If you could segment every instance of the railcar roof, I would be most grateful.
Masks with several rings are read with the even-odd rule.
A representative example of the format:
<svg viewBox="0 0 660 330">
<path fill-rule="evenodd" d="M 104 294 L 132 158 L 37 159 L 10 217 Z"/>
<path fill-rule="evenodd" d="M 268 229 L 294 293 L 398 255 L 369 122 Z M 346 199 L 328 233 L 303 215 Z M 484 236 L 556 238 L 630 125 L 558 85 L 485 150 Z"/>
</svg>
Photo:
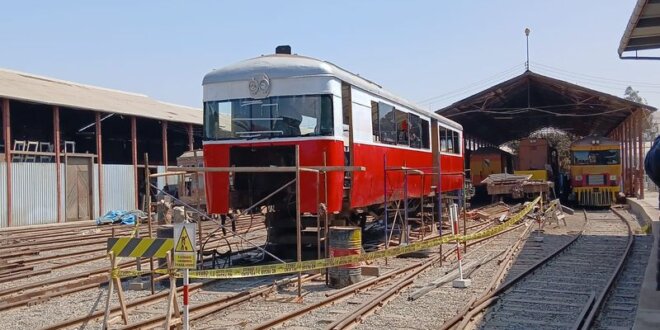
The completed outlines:
<svg viewBox="0 0 660 330">
<path fill-rule="evenodd" d="M 203 80 L 203 85 L 209 84 L 248 80 L 253 78 L 255 74 L 264 73 L 273 79 L 298 77 L 319 76 L 332 76 L 363 90 L 380 96 L 393 102 L 398 103 L 415 111 L 438 120 L 451 127 L 462 130 L 462 126 L 456 122 L 419 107 L 411 102 L 399 97 L 384 89 L 379 85 L 367 79 L 343 69 L 336 65 L 329 62 L 305 56 L 284 54 L 271 54 L 245 60 L 223 68 L 214 70 L 206 75 Z"/>
</svg>

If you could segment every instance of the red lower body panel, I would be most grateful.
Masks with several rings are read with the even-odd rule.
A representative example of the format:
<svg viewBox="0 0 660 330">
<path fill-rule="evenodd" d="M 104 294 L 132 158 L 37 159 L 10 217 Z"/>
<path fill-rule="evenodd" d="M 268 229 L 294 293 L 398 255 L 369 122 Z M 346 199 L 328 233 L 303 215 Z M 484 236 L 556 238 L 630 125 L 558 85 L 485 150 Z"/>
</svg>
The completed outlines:
<svg viewBox="0 0 660 330">
<path fill-rule="evenodd" d="M 356 172 L 352 181 L 351 198 L 351 207 L 363 207 L 385 202 L 384 194 L 387 190 L 387 200 L 389 201 L 403 198 L 404 188 L 407 184 L 408 197 L 414 198 L 430 194 L 432 186 L 438 186 L 437 178 L 433 174 L 438 171 L 433 166 L 432 152 L 421 151 L 377 145 L 354 144 L 354 166 L 366 166 L 367 172 Z M 463 177 L 463 158 L 459 156 L 453 156 L 441 155 L 441 179 L 440 188 L 444 192 L 462 189 Z M 422 176 L 409 171 L 406 179 L 403 171 L 396 169 L 404 167 L 418 169 L 427 174 Z M 388 170 L 384 171 L 386 165 Z"/>
<path fill-rule="evenodd" d="M 380 145 L 355 144 L 353 150 L 353 165 L 366 167 L 366 171 L 353 173 L 350 194 L 350 208 L 356 208 L 379 204 L 385 201 L 384 192 L 387 191 L 387 200 L 402 199 L 406 182 L 409 197 L 414 198 L 430 194 L 432 186 L 438 186 L 437 177 L 433 174 L 438 171 L 433 166 L 432 154 L 428 152 Z M 343 141 L 323 139 L 298 141 L 219 144 L 204 144 L 204 161 L 206 167 L 231 167 L 230 148 L 235 147 L 266 148 L 274 146 L 288 146 L 299 145 L 301 166 L 321 166 L 323 162 L 323 153 L 326 152 L 326 165 L 331 166 L 345 166 Z M 212 172 L 205 175 L 208 208 L 210 213 L 218 214 L 227 213 L 230 208 L 229 173 Z M 303 172 L 301 176 L 301 212 L 317 213 L 318 203 L 325 200 L 323 175 L 319 176 L 319 184 L 315 173 Z M 441 177 L 439 186 L 442 193 L 462 189 L 463 183 L 463 158 L 459 155 L 440 155 Z M 344 173 L 340 171 L 328 173 L 328 211 L 337 212 L 342 211 L 343 185 Z M 403 171 L 394 169 L 404 166 L 421 170 L 427 174 L 423 176 L 414 174 L 410 171 L 406 179 Z M 388 167 L 387 175 L 384 166 Z"/>
<path fill-rule="evenodd" d="M 267 148 L 273 146 L 299 145 L 300 159 L 301 166 L 321 166 L 323 162 L 323 153 L 326 152 L 326 165 L 331 166 L 344 166 L 343 142 L 334 140 L 307 140 L 292 142 L 271 142 L 220 144 L 204 144 L 204 161 L 206 167 L 230 167 L 230 148 L 237 147 Z M 231 205 L 229 205 L 229 174 L 216 172 L 207 174 L 205 178 L 206 182 L 207 199 L 208 209 L 210 213 L 218 214 L 227 213 Z M 323 175 L 319 175 L 319 182 L 317 186 L 317 174 L 308 172 L 301 172 L 301 212 L 317 213 L 318 206 L 317 201 L 317 190 L 319 202 L 324 202 L 325 198 L 324 180 Z M 343 191 L 343 171 L 328 172 L 328 207 L 331 212 L 340 211 Z"/>
</svg>

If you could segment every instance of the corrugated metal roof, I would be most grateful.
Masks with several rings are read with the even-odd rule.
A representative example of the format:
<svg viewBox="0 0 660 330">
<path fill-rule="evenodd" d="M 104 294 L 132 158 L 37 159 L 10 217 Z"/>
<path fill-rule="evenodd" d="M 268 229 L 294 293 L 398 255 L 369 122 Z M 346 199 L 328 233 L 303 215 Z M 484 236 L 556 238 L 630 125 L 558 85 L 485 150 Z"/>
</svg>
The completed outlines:
<svg viewBox="0 0 660 330">
<path fill-rule="evenodd" d="M 658 110 L 651 106 L 638 103 L 557 79 L 535 73 L 531 71 L 526 71 L 520 75 L 500 83 L 437 111 L 441 115 L 448 117 L 462 124 L 466 135 L 477 137 L 494 144 L 500 144 L 525 137 L 536 130 L 547 127 L 551 127 L 570 132 L 580 136 L 596 135 L 607 136 L 631 114 L 639 109 L 648 113 Z"/>
<path fill-rule="evenodd" d="M 306 56 L 282 54 L 272 54 L 246 60 L 237 63 L 208 73 L 203 80 L 203 85 L 239 81 L 248 81 L 254 77 L 255 73 L 266 73 L 270 79 L 317 76 L 331 76 L 358 88 L 398 103 L 415 111 L 434 118 L 447 125 L 458 129 L 462 129 L 460 124 L 422 108 L 409 101 L 397 96 L 371 81 L 348 71 L 332 63 Z"/>
<path fill-rule="evenodd" d="M 660 48 L 660 0 L 638 0 L 634 8 L 621 40 L 618 50 L 619 56 L 623 57 L 623 52 L 635 52 L 641 50 L 656 49 Z M 636 54 L 631 58 L 638 58 Z"/>
<path fill-rule="evenodd" d="M 0 69 L 0 97 L 29 102 L 46 104 L 81 109 L 136 116 L 148 118 L 201 125 L 203 121 L 203 114 L 201 109 L 165 103 L 152 99 L 145 95 L 125 92 L 86 85 L 23 73 L 4 69 Z"/>
</svg>

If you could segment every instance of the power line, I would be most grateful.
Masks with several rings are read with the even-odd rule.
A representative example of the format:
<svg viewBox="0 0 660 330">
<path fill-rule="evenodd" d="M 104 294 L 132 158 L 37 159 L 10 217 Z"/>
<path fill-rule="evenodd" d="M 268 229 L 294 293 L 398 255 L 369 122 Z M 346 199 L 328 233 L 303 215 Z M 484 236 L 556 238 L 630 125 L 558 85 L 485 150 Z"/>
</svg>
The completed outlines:
<svg viewBox="0 0 660 330">
<path fill-rule="evenodd" d="M 660 88 L 660 84 L 656 83 L 644 82 L 640 82 L 621 80 L 590 75 L 570 71 L 536 62 L 533 62 L 535 66 L 539 66 L 548 70 L 553 71 L 564 73 L 592 80 L 602 80 L 604 83 L 611 82 L 617 83 L 617 85 L 623 85 L 621 84 L 640 86 L 651 87 L 655 87 Z"/>
<path fill-rule="evenodd" d="M 484 85 L 489 85 L 493 81 L 499 80 L 504 76 L 508 76 L 513 72 L 518 70 L 521 68 L 521 64 L 517 64 L 511 67 L 510 67 L 505 70 L 483 79 L 467 85 L 455 90 L 418 101 L 417 103 L 422 104 L 429 104 L 433 102 L 441 99 L 445 99 L 452 96 L 461 94 L 474 89 Z"/>
</svg>

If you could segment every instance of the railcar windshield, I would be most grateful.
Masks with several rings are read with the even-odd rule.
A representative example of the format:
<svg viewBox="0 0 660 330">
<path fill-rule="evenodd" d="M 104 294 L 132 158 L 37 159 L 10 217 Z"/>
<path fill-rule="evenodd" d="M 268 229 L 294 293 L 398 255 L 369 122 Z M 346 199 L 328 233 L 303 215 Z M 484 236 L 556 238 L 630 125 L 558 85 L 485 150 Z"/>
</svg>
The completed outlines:
<svg viewBox="0 0 660 330">
<path fill-rule="evenodd" d="M 210 101 L 204 103 L 204 126 L 205 138 L 210 140 L 229 139 L 264 138 L 311 136 L 333 136 L 333 111 L 331 95 L 301 95 L 299 96 L 277 96 L 260 99 L 243 99 L 223 101 Z"/>
<path fill-rule="evenodd" d="M 619 150 L 615 149 L 610 150 L 586 151 L 573 151 L 572 155 L 573 165 L 617 165 L 620 163 Z"/>
</svg>

